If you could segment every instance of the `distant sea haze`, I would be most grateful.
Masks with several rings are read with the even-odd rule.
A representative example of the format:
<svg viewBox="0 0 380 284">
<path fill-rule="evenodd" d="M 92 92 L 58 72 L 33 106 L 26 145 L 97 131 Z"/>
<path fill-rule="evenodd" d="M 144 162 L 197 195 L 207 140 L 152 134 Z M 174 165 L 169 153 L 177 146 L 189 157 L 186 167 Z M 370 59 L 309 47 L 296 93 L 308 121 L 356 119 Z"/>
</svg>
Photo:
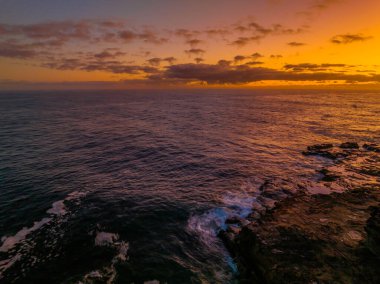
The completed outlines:
<svg viewBox="0 0 380 284">
<path fill-rule="evenodd" d="M 156 91 L 100 92 L 0 93 L 0 283 L 91 283 L 96 280 L 111 283 L 236 283 L 236 265 L 216 235 L 230 214 L 245 216 L 250 213 L 254 199 L 251 194 L 266 178 L 285 177 L 292 179 L 313 177 L 316 169 L 329 162 L 324 160 L 305 158 L 301 153 L 308 145 L 320 143 L 339 143 L 343 141 L 372 142 L 380 141 L 380 93 L 361 93 L 314 91 L 209 91 Z"/>
</svg>

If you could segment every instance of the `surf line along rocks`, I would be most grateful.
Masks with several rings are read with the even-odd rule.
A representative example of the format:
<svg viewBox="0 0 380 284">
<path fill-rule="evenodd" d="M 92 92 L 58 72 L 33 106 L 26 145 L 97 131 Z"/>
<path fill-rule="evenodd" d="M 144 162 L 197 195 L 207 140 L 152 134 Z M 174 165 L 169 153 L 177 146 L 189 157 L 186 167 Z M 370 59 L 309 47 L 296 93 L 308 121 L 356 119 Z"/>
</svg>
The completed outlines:
<svg viewBox="0 0 380 284">
<path fill-rule="evenodd" d="M 267 181 L 262 185 L 252 209 L 252 213 L 245 219 L 232 217 L 226 221 L 227 228 L 218 234 L 238 264 L 241 283 L 380 283 L 380 274 L 378 270 L 380 266 L 380 146 L 375 144 L 365 144 L 361 146 L 352 142 L 347 142 L 340 145 L 324 144 L 310 146 L 303 154 L 309 156 L 321 156 L 331 160 L 333 164 L 320 170 L 316 181 L 303 181 L 297 182 L 279 179 Z"/>
</svg>

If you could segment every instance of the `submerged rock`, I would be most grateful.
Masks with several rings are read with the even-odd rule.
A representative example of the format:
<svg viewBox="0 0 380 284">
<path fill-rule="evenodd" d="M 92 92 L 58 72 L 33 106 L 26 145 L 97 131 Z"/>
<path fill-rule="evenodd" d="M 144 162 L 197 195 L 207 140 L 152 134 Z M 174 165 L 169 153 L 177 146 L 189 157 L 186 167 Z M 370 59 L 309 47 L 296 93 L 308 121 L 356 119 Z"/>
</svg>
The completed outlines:
<svg viewBox="0 0 380 284">
<path fill-rule="evenodd" d="M 309 147 L 308 151 L 328 153 L 343 153 L 333 165 L 319 171 L 324 177 L 315 184 L 305 182 L 301 184 L 286 180 L 268 180 L 260 188 L 260 194 L 253 205 L 253 211 L 246 219 L 250 221 L 246 225 L 231 219 L 227 231 L 221 231 L 219 235 L 238 263 L 242 283 L 380 283 L 380 274 L 377 270 L 380 266 L 380 181 L 376 172 L 380 165 L 380 155 L 358 149 L 356 145 L 343 143 L 338 147 L 325 144 Z M 334 192 L 330 194 L 310 194 L 308 187 L 319 187 L 344 188 L 341 193 Z"/>
<path fill-rule="evenodd" d="M 354 142 L 346 142 L 342 143 L 339 147 L 345 149 L 359 149 L 359 147 L 358 143 Z"/>
<path fill-rule="evenodd" d="M 335 159 L 342 158 L 346 157 L 349 154 L 347 153 L 341 149 L 339 149 L 335 148 L 333 144 L 318 144 L 310 146 L 307 147 L 307 151 L 303 151 L 302 154 L 307 156 L 310 155 L 315 156 L 319 156 L 335 160 Z"/>
<path fill-rule="evenodd" d="M 367 236 L 368 247 L 375 255 L 379 256 L 380 254 L 380 206 L 376 206 L 378 207 L 372 207 L 371 217 L 369 218 L 365 229 L 367 233 L 368 237 Z"/>
<path fill-rule="evenodd" d="M 363 148 L 369 151 L 378 152 L 379 154 L 380 150 L 380 145 L 374 144 L 365 144 L 364 143 Z"/>
<path fill-rule="evenodd" d="M 232 216 L 234 217 L 227 218 L 225 222 L 227 224 L 241 224 L 241 223 L 243 219 L 244 218 L 242 218 L 238 216 Z"/>
<path fill-rule="evenodd" d="M 307 150 L 310 151 L 317 151 L 329 149 L 333 148 L 333 144 L 326 143 L 324 144 L 318 144 L 310 146 L 307 147 Z"/>
<path fill-rule="evenodd" d="M 319 171 L 319 172 L 324 175 L 323 176 L 322 180 L 325 181 L 334 181 L 338 179 L 339 177 L 338 175 L 325 168 L 324 168 Z"/>
</svg>

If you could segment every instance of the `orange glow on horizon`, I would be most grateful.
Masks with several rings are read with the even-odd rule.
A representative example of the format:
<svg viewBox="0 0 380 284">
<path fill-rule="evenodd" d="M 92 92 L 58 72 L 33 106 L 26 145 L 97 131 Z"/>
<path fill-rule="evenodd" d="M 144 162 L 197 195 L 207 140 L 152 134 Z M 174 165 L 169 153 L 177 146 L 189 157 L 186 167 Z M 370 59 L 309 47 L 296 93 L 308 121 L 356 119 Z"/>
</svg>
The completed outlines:
<svg viewBox="0 0 380 284">
<path fill-rule="evenodd" d="M 34 84 L 72 82 L 80 83 L 93 82 L 110 82 L 127 87 L 146 86 L 219 87 L 264 87 L 293 86 L 338 87 L 378 88 L 380 81 L 380 58 L 377 53 L 380 48 L 380 1 L 368 0 L 365 5 L 354 0 L 322 1 L 311 0 L 288 3 L 284 1 L 256 1 L 257 12 L 250 1 L 236 1 L 235 7 L 231 3 L 220 6 L 219 16 L 211 3 L 203 3 L 202 8 L 209 9 L 209 23 L 203 11 L 196 19 L 198 6 L 189 3 L 189 13 L 182 18 L 175 16 L 171 28 L 162 18 L 158 19 L 155 26 L 143 24 L 144 20 L 151 21 L 155 19 L 140 19 L 131 25 L 127 19 L 90 20 L 91 14 L 77 19 L 49 21 L 34 21 L 28 24 L 0 23 L 0 87 L 12 88 L 12 84 L 27 88 Z M 181 9 L 176 6 L 172 9 Z"/>
</svg>

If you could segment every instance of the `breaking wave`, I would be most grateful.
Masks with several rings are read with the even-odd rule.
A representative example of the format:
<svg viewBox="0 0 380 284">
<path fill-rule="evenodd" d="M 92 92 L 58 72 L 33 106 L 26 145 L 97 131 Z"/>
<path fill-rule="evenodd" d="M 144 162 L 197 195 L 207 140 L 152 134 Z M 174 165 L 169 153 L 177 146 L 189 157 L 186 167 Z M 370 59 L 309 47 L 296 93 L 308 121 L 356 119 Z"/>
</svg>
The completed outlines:
<svg viewBox="0 0 380 284">
<path fill-rule="evenodd" d="M 40 220 L 34 222 L 31 227 L 24 227 L 15 234 L 10 236 L 3 236 L 1 239 L 2 243 L 0 247 L 0 252 L 8 256 L 0 262 L 0 279 L 3 279 L 4 273 L 16 263 L 26 257 L 33 249 L 35 245 L 33 241 L 33 234 L 46 227 L 51 235 L 56 235 L 59 231 L 57 227 L 66 220 L 69 213 L 67 206 L 68 203 L 77 205 L 81 198 L 85 196 L 85 192 L 76 191 L 69 194 L 65 199 L 54 202 L 51 207 L 46 212 L 48 216 L 45 217 Z"/>
</svg>

